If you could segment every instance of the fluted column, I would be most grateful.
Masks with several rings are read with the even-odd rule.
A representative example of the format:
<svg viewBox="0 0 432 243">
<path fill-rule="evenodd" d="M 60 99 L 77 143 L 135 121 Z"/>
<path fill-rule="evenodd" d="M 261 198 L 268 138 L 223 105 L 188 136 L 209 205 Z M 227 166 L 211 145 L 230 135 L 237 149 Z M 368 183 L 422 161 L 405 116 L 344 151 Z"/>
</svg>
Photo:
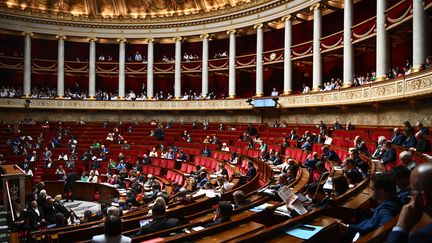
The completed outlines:
<svg viewBox="0 0 432 243">
<path fill-rule="evenodd" d="M 320 86 L 322 82 L 322 60 L 320 48 L 321 28 L 321 16 L 322 18 L 321 10 L 321 6 L 319 3 L 314 5 L 310 8 L 313 10 L 314 21 L 313 24 L 313 91 L 318 91 Z"/>
<path fill-rule="evenodd" d="M 124 38 L 120 38 L 116 40 L 119 44 L 119 68 L 118 87 L 118 95 L 119 99 L 124 99 L 125 95 L 125 59 L 126 61 L 125 49 L 126 41 L 128 41 Z"/>
<path fill-rule="evenodd" d="M 292 78 L 292 61 L 291 57 L 292 35 L 292 23 L 293 17 L 290 15 L 283 18 L 282 17 L 282 21 L 284 21 L 285 28 L 284 45 L 284 86 L 283 95 L 287 95 L 292 93 L 292 87 L 293 83 Z"/>
<path fill-rule="evenodd" d="M 263 33 L 264 35 L 263 28 L 263 24 L 257 24 L 253 27 L 257 30 L 257 35 L 256 62 L 256 96 L 260 97 L 264 95 L 263 88 Z"/>
<path fill-rule="evenodd" d="M 63 98 L 64 96 L 64 58 L 65 60 L 64 53 L 64 44 L 66 37 L 67 36 L 57 35 L 56 37 L 58 40 L 58 54 L 57 73 L 57 97 L 59 98 Z"/>
<path fill-rule="evenodd" d="M 378 81 L 385 80 L 387 76 L 386 74 L 388 70 L 389 63 L 388 56 L 387 38 L 386 27 L 386 16 L 385 12 L 386 10 L 387 0 L 378 0 L 377 2 L 377 6 L 376 41 L 376 78 Z"/>
<path fill-rule="evenodd" d="M 175 40 L 175 64 L 174 83 L 174 93 L 175 99 L 180 99 L 181 97 L 181 45 L 182 37 L 176 37 Z"/>
<path fill-rule="evenodd" d="M 154 39 L 147 39 L 146 41 L 148 44 L 147 63 L 147 97 L 148 99 L 152 99 L 154 95 L 154 48 Z"/>
<path fill-rule="evenodd" d="M 208 63 L 209 55 L 208 57 L 209 48 L 208 44 L 209 39 L 209 35 L 207 34 L 203 34 L 199 36 L 202 40 L 202 90 L 201 92 L 203 96 L 205 96 L 209 93 L 208 88 Z"/>
<path fill-rule="evenodd" d="M 23 85 L 23 96 L 26 97 L 30 97 L 31 95 L 31 44 L 31 38 L 34 34 L 30 32 L 23 32 L 22 35 L 24 35 L 24 64 Z"/>
<path fill-rule="evenodd" d="M 351 41 L 352 37 L 352 32 L 351 27 L 352 29 L 353 15 L 353 0 L 344 0 L 344 36 L 343 40 L 344 40 L 343 44 L 344 58 L 343 56 L 344 61 L 343 78 L 343 87 L 350 87 L 354 77 L 354 55 L 353 46 Z"/>
<path fill-rule="evenodd" d="M 96 88 L 96 44 L 97 38 L 90 38 L 89 41 L 89 90 L 88 95 L 90 99 L 94 99 L 95 98 Z"/>
<path fill-rule="evenodd" d="M 413 0 L 413 71 L 419 71 L 420 67 L 424 64 L 428 53 L 426 45 L 426 31 L 427 27 L 425 19 L 425 13 L 423 5 L 423 0 Z"/>
<path fill-rule="evenodd" d="M 236 35 L 236 30 L 230 30 L 226 33 L 229 34 L 229 80 L 228 97 L 231 98 L 235 98 L 236 94 L 236 43 L 236 38 L 235 33 Z"/>
</svg>

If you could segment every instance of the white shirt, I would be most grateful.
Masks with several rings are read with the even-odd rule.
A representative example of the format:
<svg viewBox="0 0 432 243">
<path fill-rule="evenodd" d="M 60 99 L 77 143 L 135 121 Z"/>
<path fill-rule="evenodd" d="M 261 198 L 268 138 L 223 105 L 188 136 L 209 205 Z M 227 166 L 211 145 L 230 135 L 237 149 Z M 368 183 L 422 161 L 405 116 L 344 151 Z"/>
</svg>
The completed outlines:
<svg viewBox="0 0 432 243">
<path fill-rule="evenodd" d="M 92 238 L 92 242 L 97 243 L 128 243 L 132 242 L 131 238 L 124 236 L 121 235 L 113 237 L 107 237 L 107 236 L 103 234 L 101 235 L 97 235 Z"/>
<path fill-rule="evenodd" d="M 310 88 L 307 86 L 305 86 L 302 93 L 305 94 L 305 93 L 309 93 L 310 92 Z"/>
<path fill-rule="evenodd" d="M 278 91 L 273 91 L 271 94 L 271 96 L 278 96 Z"/>
<path fill-rule="evenodd" d="M 149 157 L 158 157 L 158 155 L 157 151 L 152 151 L 149 153 Z"/>
<path fill-rule="evenodd" d="M 228 146 L 223 146 L 221 149 L 221 151 L 229 152 L 230 150 Z"/>
</svg>

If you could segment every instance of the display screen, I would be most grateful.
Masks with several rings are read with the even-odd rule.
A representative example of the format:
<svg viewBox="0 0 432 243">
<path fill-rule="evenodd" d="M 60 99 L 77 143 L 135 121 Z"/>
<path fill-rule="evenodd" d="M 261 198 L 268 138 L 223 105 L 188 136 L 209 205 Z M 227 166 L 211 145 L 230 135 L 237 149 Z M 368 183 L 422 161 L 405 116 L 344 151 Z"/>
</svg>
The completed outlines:
<svg viewBox="0 0 432 243">
<path fill-rule="evenodd" d="M 276 107 L 278 101 L 272 98 L 263 98 L 261 99 L 254 99 L 252 102 L 253 106 L 256 108 Z"/>
</svg>

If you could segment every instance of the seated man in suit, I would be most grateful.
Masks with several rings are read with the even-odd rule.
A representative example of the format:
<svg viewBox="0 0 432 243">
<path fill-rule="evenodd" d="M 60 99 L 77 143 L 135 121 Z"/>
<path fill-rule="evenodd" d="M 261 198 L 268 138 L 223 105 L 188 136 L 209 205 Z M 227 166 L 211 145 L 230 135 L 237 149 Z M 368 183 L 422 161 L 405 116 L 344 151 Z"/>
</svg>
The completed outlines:
<svg viewBox="0 0 432 243">
<path fill-rule="evenodd" d="M 337 153 L 334 151 L 330 149 L 326 146 L 323 146 L 322 149 L 322 157 L 331 161 L 337 162 L 341 161 Z"/>
<path fill-rule="evenodd" d="M 31 203 L 31 207 L 28 211 L 28 216 L 29 224 L 32 230 L 38 230 L 41 225 L 46 225 L 46 223 L 44 215 L 41 207 L 38 207 L 38 205 L 37 201 L 32 201 Z"/>
<path fill-rule="evenodd" d="M 410 170 L 407 168 L 403 166 L 398 166 L 393 168 L 391 172 L 393 179 L 394 179 L 397 186 L 397 195 L 401 203 L 405 205 L 405 204 L 409 203 L 410 199 L 411 190 L 410 183 Z"/>
<path fill-rule="evenodd" d="M 411 171 L 417 166 L 417 162 L 413 160 L 412 153 L 409 151 L 402 151 L 399 155 L 399 159 L 402 165 L 409 169 Z"/>
<path fill-rule="evenodd" d="M 391 143 L 399 146 L 402 146 L 403 142 L 404 144 L 405 139 L 404 135 L 401 132 L 399 128 L 394 128 L 394 131 L 390 140 Z"/>
<path fill-rule="evenodd" d="M 209 227 L 226 222 L 232 220 L 230 219 L 233 209 L 233 208 L 229 201 L 220 201 L 217 209 L 216 210 L 215 215 L 213 221 L 209 223 L 205 226 L 206 228 Z"/>
<path fill-rule="evenodd" d="M 430 144 L 429 142 L 421 132 L 420 131 L 415 134 L 416 143 L 414 147 L 409 148 L 410 151 L 416 151 L 424 153 L 430 152 L 431 150 Z"/>
<path fill-rule="evenodd" d="M 317 152 L 313 152 L 310 156 L 307 157 L 304 164 L 308 169 L 312 169 L 315 168 L 316 163 L 320 161 L 319 157 Z"/>
<path fill-rule="evenodd" d="M 410 182 L 412 190 L 413 199 L 411 202 L 404 206 L 401 212 L 397 223 L 388 237 L 387 242 L 392 243 L 400 243 L 411 242 L 416 243 L 425 242 L 429 242 L 432 237 L 432 222 L 423 227 L 411 233 L 410 232 L 416 224 L 422 217 L 423 213 L 427 214 L 430 217 L 432 217 L 432 163 L 424 163 L 415 168 L 411 173 Z"/>
<path fill-rule="evenodd" d="M 122 227 L 122 222 L 120 218 L 114 216 L 110 216 L 106 218 L 104 225 L 104 234 L 93 236 L 92 241 L 92 242 L 99 243 L 112 242 L 125 243 L 129 243 L 131 242 L 131 238 L 121 235 L 123 226 Z"/>
<path fill-rule="evenodd" d="M 396 161 L 396 153 L 394 149 L 392 148 L 391 143 L 392 142 L 386 142 L 385 144 L 384 151 L 381 156 L 381 163 L 384 164 L 390 164 L 395 165 Z"/>
<path fill-rule="evenodd" d="M 249 161 L 248 164 L 248 170 L 245 176 L 246 181 L 250 181 L 251 180 L 256 176 L 257 172 L 257 171 L 253 163 L 254 162 Z"/>
<path fill-rule="evenodd" d="M 152 221 L 146 225 L 142 226 L 140 230 L 132 236 L 132 238 L 140 235 L 147 234 L 167 229 L 180 225 L 180 223 L 178 219 L 174 218 L 167 218 L 166 215 L 166 205 L 165 201 L 162 197 L 158 197 L 155 201 L 151 209 L 152 213 Z"/>
<path fill-rule="evenodd" d="M 370 154 L 366 145 L 365 142 L 362 137 L 358 136 L 356 136 L 354 140 L 354 147 L 360 152 L 361 152 L 367 156 L 371 155 Z"/>
<path fill-rule="evenodd" d="M 371 215 L 363 220 L 356 224 L 342 225 L 346 227 L 347 233 L 345 236 L 346 237 L 344 242 L 351 242 L 354 236 L 358 233 L 362 236 L 372 231 L 388 222 L 400 212 L 401 205 L 397 197 L 396 188 L 395 182 L 392 177 L 388 174 L 378 174 L 371 178 L 371 188 L 373 192 L 373 197 L 380 203 L 378 207 L 373 210 Z"/>
<path fill-rule="evenodd" d="M 301 150 L 308 151 L 312 151 L 312 145 L 311 140 L 310 138 L 306 138 L 306 139 L 302 146 L 301 145 Z"/>
</svg>

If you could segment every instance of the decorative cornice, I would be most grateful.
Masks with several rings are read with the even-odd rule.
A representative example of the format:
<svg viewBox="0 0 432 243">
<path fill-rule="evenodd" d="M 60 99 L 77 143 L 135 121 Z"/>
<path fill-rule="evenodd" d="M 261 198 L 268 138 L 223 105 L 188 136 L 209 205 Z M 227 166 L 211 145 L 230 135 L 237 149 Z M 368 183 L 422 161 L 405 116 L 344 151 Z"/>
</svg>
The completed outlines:
<svg viewBox="0 0 432 243">
<path fill-rule="evenodd" d="M 228 35 L 233 34 L 234 34 L 238 33 L 238 31 L 234 29 L 230 30 L 226 31 L 226 32 Z"/>
<path fill-rule="evenodd" d="M 173 40 L 176 42 L 180 42 L 184 41 L 184 38 L 179 36 L 178 37 L 174 37 Z"/>
<path fill-rule="evenodd" d="M 200 39 L 210 39 L 210 35 L 207 33 L 202 34 L 200 35 Z"/>
<path fill-rule="evenodd" d="M 285 16 L 281 18 L 281 21 L 284 22 L 289 20 L 290 21 L 294 21 L 296 19 L 295 16 L 294 16 L 290 14 L 290 15 Z"/>
<path fill-rule="evenodd" d="M 311 6 L 310 5 L 310 9 L 309 7 L 310 11 L 313 11 L 317 9 L 319 10 L 323 9 L 324 5 L 320 4 L 321 3 L 317 3 L 315 4 Z"/>
<path fill-rule="evenodd" d="M 144 39 L 144 42 L 148 44 L 149 43 L 154 43 L 156 40 L 153 38 L 148 38 Z"/>
<path fill-rule="evenodd" d="M 119 38 L 116 40 L 118 44 L 119 42 L 120 44 L 123 43 L 127 43 L 127 39 L 125 38 Z"/>
<path fill-rule="evenodd" d="M 260 29 L 264 27 L 264 24 L 262 23 L 258 23 L 260 24 L 256 24 L 252 27 L 255 29 Z"/>
</svg>

